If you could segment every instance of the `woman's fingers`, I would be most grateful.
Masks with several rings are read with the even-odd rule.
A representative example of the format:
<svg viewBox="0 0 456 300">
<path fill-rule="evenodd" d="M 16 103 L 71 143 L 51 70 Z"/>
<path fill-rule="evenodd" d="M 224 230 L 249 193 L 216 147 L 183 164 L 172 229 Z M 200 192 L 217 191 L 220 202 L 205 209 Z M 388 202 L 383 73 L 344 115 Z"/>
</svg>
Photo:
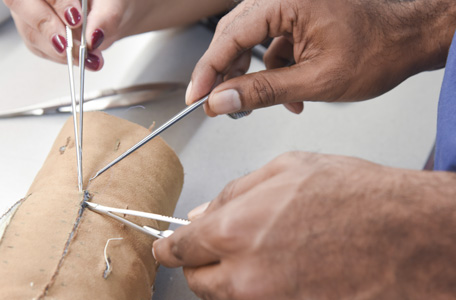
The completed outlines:
<svg viewBox="0 0 456 300">
<path fill-rule="evenodd" d="M 45 0 L 48 4 L 63 22 L 64 23 L 72 28 L 80 27 L 82 23 L 82 10 L 81 6 L 80 1 L 74 0 Z"/>
<path fill-rule="evenodd" d="M 41 57 L 60 63 L 64 63 L 66 60 L 65 50 L 67 45 L 65 30 L 58 30 L 57 32 L 46 30 L 42 28 L 41 32 L 27 23 L 21 21 L 15 12 L 13 10 L 12 15 L 15 21 L 17 30 L 23 38 L 25 44 L 33 53 Z M 57 22 L 52 21 L 55 25 Z M 52 26 L 48 26 L 49 30 Z"/>
<path fill-rule="evenodd" d="M 126 25 L 123 21 L 130 11 L 128 8 L 129 3 L 124 1 L 104 0 L 93 0 L 90 12 L 88 18 L 86 36 L 88 47 L 91 51 L 98 49 L 104 50 L 113 44 L 116 40 L 120 39 L 119 33 L 123 31 Z"/>
</svg>

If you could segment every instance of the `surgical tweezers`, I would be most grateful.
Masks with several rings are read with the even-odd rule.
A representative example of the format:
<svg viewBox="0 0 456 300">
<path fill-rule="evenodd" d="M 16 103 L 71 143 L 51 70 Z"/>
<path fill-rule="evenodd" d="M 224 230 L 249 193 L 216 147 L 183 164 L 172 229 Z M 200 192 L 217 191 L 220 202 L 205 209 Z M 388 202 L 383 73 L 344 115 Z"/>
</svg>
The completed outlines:
<svg viewBox="0 0 456 300">
<path fill-rule="evenodd" d="M 72 103 L 72 110 L 74 127 L 75 137 L 75 144 L 77 159 L 78 188 L 81 193 L 83 189 L 82 159 L 83 112 L 84 94 L 85 69 L 86 49 L 86 39 L 85 37 L 86 31 L 88 4 L 88 0 L 82 0 L 82 21 L 81 44 L 79 48 L 80 85 L 79 110 L 79 129 L 78 127 L 76 105 L 76 98 L 75 85 L 73 71 L 73 37 L 71 29 L 66 25 L 66 32 L 67 46 L 66 51 L 70 85 L 70 92 Z"/>
<path fill-rule="evenodd" d="M 91 202 L 86 202 L 83 204 L 91 210 L 101 214 L 109 216 L 121 222 L 126 225 L 144 233 L 151 236 L 158 238 L 163 238 L 168 237 L 175 232 L 172 230 L 166 230 L 162 231 L 152 228 L 148 226 L 141 226 L 134 223 L 124 218 L 115 214 L 117 213 L 119 214 L 130 215 L 156 220 L 181 225 L 186 225 L 191 224 L 189 220 L 182 219 L 173 217 L 165 216 L 157 214 L 125 209 L 116 208 L 105 206 Z"/>
</svg>

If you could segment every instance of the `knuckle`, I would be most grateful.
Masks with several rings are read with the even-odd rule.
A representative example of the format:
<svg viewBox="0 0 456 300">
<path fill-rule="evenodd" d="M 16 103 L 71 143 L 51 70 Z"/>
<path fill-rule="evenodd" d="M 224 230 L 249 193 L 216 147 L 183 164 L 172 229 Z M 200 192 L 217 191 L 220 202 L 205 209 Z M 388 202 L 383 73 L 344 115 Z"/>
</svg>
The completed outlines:
<svg viewBox="0 0 456 300">
<path fill-rule="evenodd" d="M 297 151 L 288 152 L 279 156 L 272 161 L 271 162 L 271 167 L 278 171 L 285 172 L 291 171 L 309 175 L 319 173 L 324 174 L 322 173 L 330 172 L 334 166 L 333 159 L 332 161 L 331 156 L 316 153 Z M 308 176 L 303 176 L 306 178 Z"/>
<path fill-rule="evenodd" d="M 296 165 L 296 160 L 301 160 L 306 157 L 309 154 L 305 152 L 295 151 L 291 151 L 293 152 L 288 152 L 280 155 L 274 159 L 271 163 L 272 163 L 274 167 L 282 169 L 288 169 L 292 166 Z"/>
<path fill-rule="evenodd" d="M 170 248 L 171 255 L 179 262 L 182 262 L 184 259 L 184 255 L 186 247 L 186 241 L 185 239 L 181 239 L 178 243 L 173 243 Z"/>
<path fill-rule="evenodd" d="M 228 15 L 224 15 L 219 21 L 216 28 L 216 31 L 223 33 L 227 33 L 225 32 L 225 28 L 229 27 L 230 24 L 232 24 L 232 20 L 230 20 L 230 16 Z"/>
<path fill-rule="evenodd" d="M 222 17 L 218 23 L 216 30 L 217 33 L 223 35 L 227 34 L 232 33 L 234 32 L 240 19 L 241 19 L 246 16 L 247 13 L 244 7 L 245 7 L 245 1 L 244 1 L 238 5 L 229 13 Z"/>
<path fill-rule="evenodd" d="M 52 20 L 50 14 L 39 19 L 38 20 L 35 25 L 36 29 L 40 32 L 44 32 L 45 29 L 48 23 L 49 24 Z"/>
<path fill-rule="evenodd" d="M 221 206 L 225 204 L 234 198 L 236 186 L 237 186 L 238 179 L 237 179 L 228 183 L 224 188 L 217 199 L 217 202 L 219 206 Z"/>
<path fill-rule="evenodd" d="M 220 221 L 217 229 L 218 233 L 218 242 L 224 245 L 232 243 L 233 241 L 237 240 L 238 236 L 238 225 L 234 222 L 233 222 L 231 218 L 224 218 L 224 219 Z"/>
<path fill-rule="evenodd" d="M 275 90 L 272 85 L 265 76 L 258 72 L 253 79 L 252 86 L 249 97 L 251 99 L 257 99 L 257 105 L 261 107 L 273 106 L 276 102 L 276 94 Z"/>
<path fill-rule="evenodd" d="M 217 245 L 217 248 L 222 250 L 225 253 L 230 253 L 244 246 L 246 241 L 245 234 L 241 227 L 240 221 L 236 220 L 236 216 L 232 217 L 222 218 L 217 222 L 218 223 L 213 225 L 213 229 L 211 233 L 211 238 L 213 242 L 213 245 Z"/>
</svg>

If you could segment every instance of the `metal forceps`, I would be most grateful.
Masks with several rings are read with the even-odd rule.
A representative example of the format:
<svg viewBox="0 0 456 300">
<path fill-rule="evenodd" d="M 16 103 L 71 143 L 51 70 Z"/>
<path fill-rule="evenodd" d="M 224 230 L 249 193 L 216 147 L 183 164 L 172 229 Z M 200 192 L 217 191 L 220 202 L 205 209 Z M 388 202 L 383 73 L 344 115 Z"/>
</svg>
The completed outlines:
<svg viewBox="0 0 456 300">
<path fill-rule="evenodd" d="M 73 46 L 73 37 L 71 29 L 66 25 L 66 32 L 67 46 L 66 51 L 70 85 L 70 93 L 72 105 L 72 109 L 75 137 L 75 144 L 77 159 L 78 187 L 81 193 L 83 189 L 82 164 L 82 152 L 83 118 L 84 89 L 85 75 L 85 69 L 86 47 L 87 42 L 85 37 L 87 20 L 88 2 L 87 0 L 82 0 L 82 15 L 83 13 L 81 40 L 81 44 L 79 48 L 80 85 L 79 104 L 79 128 L 78 128 L 76 104 L 76 96 L 73 69 L 73 56 L 72 52 Z"/>
<path fill-rule="evenodd" d="M 181 219 L 173 217 L 165 216 L 157 214 L 138 211 L 126 209 L 122 209 L 105 206 L 91 202 L 86 202 L 83 203 L 91 210 L 98 213 L 109 216 L 121 222 L 126 225 L 144 233 L 151 236 L 158 238 L 165 238 L 169 236 L 175 232 L 172 230 L 166 230 L 162 231 L 152 228 L 148 226 L 141 226 L 134 223 L 124 218 L 117 215 L 118 214 L 130 215 L 137 216 L 149 219 L 157 220 L 180 225 L 186 225 L 190 224 L 190 220 Z"/>
</svg>

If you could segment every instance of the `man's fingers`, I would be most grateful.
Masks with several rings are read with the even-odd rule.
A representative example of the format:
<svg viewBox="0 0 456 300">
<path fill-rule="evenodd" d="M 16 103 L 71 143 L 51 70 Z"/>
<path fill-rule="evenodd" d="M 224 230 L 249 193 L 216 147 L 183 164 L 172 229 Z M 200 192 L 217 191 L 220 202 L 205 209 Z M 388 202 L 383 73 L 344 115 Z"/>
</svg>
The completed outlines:
<svg viewBox="0 0 456 300">
<path fill-rule="evenodd" d="M 153 247 L 155 259 L 165 266 L 170 267 L 178 267 L 182 266 L 193 267 L 215 263 L 219 262 L 221 257 L 216 238 L 214 238 L 214 233 L 218 231 L 211 224 L 211 218 L 201 218 L 188 225 L 179 228 L 169 237 L 164 239 L 160 239 L 154 242 Z"/>
<path fill-rule="evenodd" d="M 273 40 L 271 44 L 268 48 L 263 58 L 265 65 L 267 69 L 275 69 L 284 67 L 289 66 L 294 62 L 293 49 L 293 45 L 287 38 L 283 37 L 278 37 Z"/>
<path fill-rule="evenodd" d="M 215 88 L 210 95 L 208 102 L 209 107 L 212 112 L 218 115 L 272 106 L 279 104 L 292 103 L 306 101 L 334 101 L 339 99 L 344 93 L 347 86 L 344 82 L 347 77 L 347 72 L 342 71 L 335 59 L 319 57 L 287 67 L 263 71 L 252 73 L 226 81 Z"/>
<path fill-rule="evenodd" d="M 223 269 L 225 265 L 219 264 L 210 265 L 196 268 L 184 268 L 183 271 L 188 283 L 189 288 L 199 297 L 204 300 L 207 299 L 216 299 L 220 300 L 227 299 L 233 299 L 232 295 L 234 288 L 230 279 L 233 273 Z"/>
<path fill-rule="evenodd" d="M 285 103 L 297 97 L 297 90 L 290 87 L 294 81 L 299 80 L 298 73 L 288 69 L 280 69 L 264 71 L 245 75 L 237 78 L 232 79 L 218 86 L 211 94 L 208 101 L 209 109 L 214 113 L 219 115 L 271 106 L 276 104 Z"/>
<path fill-rule="evenodd" d="M 251 173 L 228 183 L 213 201 L 200 205 L 189 213 L 189 217 L 193 220 L 215 211 L 229 202 L 244 194 L 263 182 L 264 182 L 282 172 L 283 172 L 286 167 L 274 162 L 274 161 Z"/>
<path fill-rule="evenodd" d="M 267 69 L 275 69 L 293 65 L 294 64 L 293 43 L 289 39 L 285 37 L 276 37 L 272 42 L 264 56 L 264 62 Z M 285 103 L 284 106 L 290 111 L 295 114 L 299 114 L 303 111 L 304 107 L 303 102 L 293 102 L 291 103 Z"/>
<path fill-rule="evenodd" d="M 239 221 L 241 211 L 238 207 L 243 207 L 236 200 L 242 201 L 241 197 L 252 191 L 258 186 L 265 183 L 273 177 L 278 176 L 290 167 L 290 157 L 294 154 L 289 154 L 278 157 L 260 169 L 228 185 L 216 199 L 211 203 L 202 217 L 198 218 L 190 224 L 179 228 L 168 238 L 155 241 L 153 246 L 155 257 L 159 262 L 168 267 L 194 267 L 218 263 L 222 257 L 226 257 L 227 255 L 245 247 L 244 240 L 238 237 L 242 234 Z M 233 211 L 240 212 L 238 215 L 233 215 Z"/>
<path fill-rule="evenodd" d="M 249 50 L 243 53 L 233 61 L 228 71 L 227 71 L 225 76 L 223 76 L 222 80 L 219 82 L 216 81 L 214 88 L 218 85 L 222 83 L 224 81 L 244 75 L 248 70 L 250 65 L 251 57 L 251 51 Z M 212 112 L 210 107 L 208 104 L 205 108 L 205 111 L 207 115 L 212 117 L 217 115 L 216 113 Z M 218 78 L 221 78 L 222 76 L 219 75 Z"/>
<path fill-rule="evenodd" d="M 224 81 L 244 75 L 248 70 L 250 65 L 251 57 L 251 51 L 249 50 L 245 52 L 244 52 L 234 60 L 226 74 L 223 79 L 223 81 Z"/>
<path fill-rule="evenodd" d="M 218 25 L 213 39 L 208 49 L 196 66 L 192 76 L 192 88 L 187 97 L 187 103 L 191 103 L 209 93 L 215 82 L 217 74 L 226 74 L 233 62 L 245 51 L 260 43 L 268 37 L 269 30 L 268 19 L 267 17 L 272 5 L 270 1 L 247 1 L 240 4 L 220 21 Z M 261 2 L 261 5 L 256 3 Z"/>
</svg>

